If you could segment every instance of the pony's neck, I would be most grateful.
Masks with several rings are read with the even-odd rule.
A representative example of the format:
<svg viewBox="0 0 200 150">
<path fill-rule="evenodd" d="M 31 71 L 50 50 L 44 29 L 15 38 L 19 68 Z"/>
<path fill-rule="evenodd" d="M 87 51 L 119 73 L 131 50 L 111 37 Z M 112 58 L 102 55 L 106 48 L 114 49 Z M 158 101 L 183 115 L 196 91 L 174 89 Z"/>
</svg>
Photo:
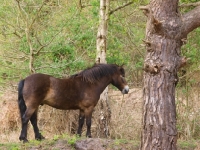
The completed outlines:
<svg viewBox="0 0 200 150">
<path fill-rule="evenodd" d="M 97 87 L 100 94 L 104 91 L 107 86 L 111 83 L 112 79 L 107 77 L 103 77 L 103 78 L 99 80 L 95 86 L 96 87 Z"/>
</svg>

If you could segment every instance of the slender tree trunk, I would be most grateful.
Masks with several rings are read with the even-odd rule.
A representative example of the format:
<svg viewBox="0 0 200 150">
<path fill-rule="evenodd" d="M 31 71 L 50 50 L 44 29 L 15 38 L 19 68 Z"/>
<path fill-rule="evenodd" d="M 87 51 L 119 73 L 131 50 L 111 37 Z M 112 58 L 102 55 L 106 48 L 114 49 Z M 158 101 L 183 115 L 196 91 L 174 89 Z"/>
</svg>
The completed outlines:
<svg viewBox="0 0 200 150">
<path fill-rule="evenodd" d="M 107 63 L 106 61 L 106 57 L 107 41 L 108 24 L 109 16 L 109 0 L 100 0 L 100 6 L 99 17 L 100 17 L 98 30 L 97 37 L 96 46 L 97 50 L 96 59 L 96 63 Z"/>
<path fill-rule="evenodd" d="M 181 57 L 181 46 L 183 45 L 188 33 L 200 25 L 199 14 L 200 10 L 196 9 L 196 11 L 190 14 L 188 13 L 183 17 L 178 11 L 178 0 L 167 0 L 161 1 L 155 0 L 151 0 L 149 5 L 144 7 L 140 8 L 144 10 L 145 15 L 148 17 L 146 31 L 146 38 L 144 41 L 146 45 L 147 52 L 144 64 L 144 89 L 143 96 L 144 94 L 143 117 L 143 127 L 141 143 L 141 150 L 176 150 L 177 135 L 176 124 L 176 116 L 175 93 L 175 87 L 178 81 L 177 73 L 179 68 L 185 65 L 187 60 L 185 57 Z M 194 17 L 192 20 L 189 16 L 195 16 L 198 21 L 197 22 Z M 195 22 L 188 23 L 188 19 Z"/>
<path fill-rule="evenodd" d="M 96 62 L 97 63 L 107 63 L 106 60 L 107 39 L 108 24 L 109 14 L 109 0 L 100 0 L 100 13 L 99 11 L 100 16 L 100 20 L 98 29 L 96 47 L 97 47 Z M 97 135 L 100 137 L 107 137 L 109 134 L 109 130 L 108 125 L 110 121 L 111 113 L 110 108 L 108 102 L 108 86 L 103 92 L 100 97 L 100 101 L 99 102 L 100 106 L 99 123 L 98 131 Z"/>
<path fill-rule="evenodd" d="M 116 8 L 115 9 L 110 11 L 110 0 L 100 0 L 100 6 L 99 17 L 100 17 L 99 21 L 99 25 L 98 29 L 96 45 L 97 49 L 96 59 L 96 63 L 107 63 L 106 60 L 107 41 L 107 37 L 108 27 L 109 16 L 115 12 L 133 3 L 132 1 L 125 4 Z M 97 135 L 99 137 L 108 137 L 109 135 L 109 124 L 111 116 L 111 112 L 110 107 L 108 101 L 108 86 L 103 92 L 101 95 L 99 104 L 100 104 L 99 126 L 98 129 L 99 129 Z"/>
<path fill-rule="evenodd" d="M 27 27 L 25 30 L 26 34 L 26 38 L 29 46 L 30 51 L 29 52 L 29 70 L 30 74 L 35 73 L 36 72 L 34 68 L 34 52 L 32 44 L 30 37 L 29 29 L 28 28 L 28 24 Z"/>
</svg>

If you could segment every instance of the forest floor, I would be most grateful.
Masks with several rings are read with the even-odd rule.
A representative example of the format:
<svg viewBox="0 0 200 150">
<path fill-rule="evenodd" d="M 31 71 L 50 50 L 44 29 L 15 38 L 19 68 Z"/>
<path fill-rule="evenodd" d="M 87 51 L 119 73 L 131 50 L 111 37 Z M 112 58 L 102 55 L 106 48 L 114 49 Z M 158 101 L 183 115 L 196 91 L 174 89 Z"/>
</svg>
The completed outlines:
<svg viewBox="0 0 200 150">
<path fill-rule="evenodd" d="M 70 142 L 65 139 L 60 139 L 60 138 L 56 140 L 45 140 L 40 142 L 36 141 L 32 141 L 29 143 L 24 144 L 22 143 L 14 143 L 0 144 L 0 149 L 3 150 L 138 150 L 139 148 L 139 142 L 118 141 L 106 139 L 94 138 L 78 140 L 75 143 L 70 141 Z"/>
<path fill-rule="evenodd" d="M 82 139 L 75 141 L 68 140 L 63 138 L 59 138 L 59 139 L 50 140 L 36 141 L 35 140 L 25 144 L 21 143 L 8 143 L 0 144 L 0 149 L 3 150 L 139 150 L 140 143 L 135 141 L 117 140 L 106 139 L 94 138 Z M 200 141 L 179 141 L 177 145 L 178 149 L 179 150 L 200 150 Z"/>
</svg>

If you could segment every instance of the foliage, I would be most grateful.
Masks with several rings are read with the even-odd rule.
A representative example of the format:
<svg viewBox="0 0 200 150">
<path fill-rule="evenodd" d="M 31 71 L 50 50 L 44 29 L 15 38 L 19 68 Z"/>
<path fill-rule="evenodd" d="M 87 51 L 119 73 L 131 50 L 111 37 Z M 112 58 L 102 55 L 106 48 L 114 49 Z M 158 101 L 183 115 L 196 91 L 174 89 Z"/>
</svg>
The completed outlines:
<svg viewBox="0 0 200 150">
<path fill-rule="evenodd" d="M 2 21 L 0 25 L 3 29 L 0 36 L 1 41 L 0 61 L 3 67 L 0 70 L 0 77 L 1 75 L 0 83 L 5 83 L 11 80 L 17 81 L 22 78 L 30 74 L 30 64 L 31 60 L 29 56 L 33 56 L 33 67 L 36 72 L 46 73 L 60 77 L 64 77 L 74 73 L 93 64 L 95 59 L 96 51 L 96 37 L 99 18 L 98 17 L 99 2 L 95 0 L 89 1 L 85 1 L 84 5 L 89 6 L 85 8 L 80 8 L 76 2 L 57 1 L 53 0 L 44 3 L 40 0 L 28 1 L 24 0 L 20 2 L 18 7 L 17 1 L 10 3 L 4 0 L 4 5 L 0 7 L 0 13 Z M 136 10 L 133 16 L 132 13 L 132 6 L 115 13 L 110 16 L 108 40 L 107 62 L 120 64 L 131 65 L 130 61 L 140 64 L 139 67 L 143 66 L 137 61 L 142 59 L 143 55 L 137 54 L 140 49 L 135 42 L 141 43 L 141 39 L 144 38 L 144 31 L 145 25 L 142 25 L 144 20 L 140 23 L 135 23 L 136 26 L 131 26 L 132 22 L 131 21 L 134 16 L 140 15 Z M 117 7 L 123 3 L 116 4 L 112 1 L 111 6 L 111 10 Z M 31 54 L 31 45 L 33 50 L 33 54 Z M 122 18 L 125 22 L 121 22 Z M 135 37 L 133 41 L 132 35 Z M 136 61 L 133 60 L 137 57 Z M 136 54 L 136 57 L 132 55 Z"/>
<path fill-rule="evenodd" d="M 71 144 L 69 145 L 74 146 L 77 140 L 80 140 L 80 137 L 79 137 L 75 135 L 74 136 L 70 136 L 72 137 L 68 136 L 66 138 L 68 142 L 68 144 Z M 63 139 L 65 137 L 64 135 Z"/>
<path fill-rule="evenodd" d="M 58 76 L 63 76 L 63 74 L 70 74 L 76 71 L 84 68 L 90 61 L 94 55 L 87 55 L 87 53 L 91 54 L 94 49 L 94 42 L 95 37 L 93 33 L 96 32 L 95 28 L 89 28 L 87 27 L 94 23 L 95 19 L 89 19 L 89 16 L 85 17 L 84 13 L 81 13 L 79 9 L 78 11 L 75 3 L 70 5 L 64 5 L 62 10 L 58 8 L 62 6 L 59 4 L 53 3 L 54 6 L 52 11 L 52 6 L 48 3 L 43 3 L 40 1 L 33 3 L 29 1 L 20 1 L 21 8 L 18 8 L 14 3 L 12 9 L 8 9 L 7 12 L 13 14 L 9 17 L 2 13 L 3 22 L 2 26 L 6 26 L 10 25 L 11 27 L 5 29 L 5 35 L 7 35 L 10 30 L 15 30 L 19 37 L 15 37 L 14 33 L 8 38 L 2 35 L 2 39 L 8 43 L 0 46 L 6 50 L 1 52 L 2 56 L 0 59 L 2 63 L 10 68 L 9 72 L 3 67 L 0 74 L 6 78 L 11 76 L 15 74 L 14 69 L 18 68 L 22 70 L 17 78 L 20 78 L 24 76 L 22 73 L 28 74 L 28 68 L 31 60 L 29 59 L 30 55 L 32 56 L 34 60 L 33 65 L 36 72 L 41 72 L 50 74 Z M 20 22 L 20 28 L 14 28 L 19 24 L 15 19 L 18 14 Z M 11 45 L 9 41 L 12 37 L 16 42 Z M 31 54 L 31 47 L 32 45 L 33 50 L 33 54 Z M 16 55 L 10 58 L 9 55 L 12 54 Z M 64 8 L 69 9 L 69 12 L 66 12 Z M 6 10 L 2 6 L 1 11 Z M 16 13 L 11 13 L 14 9 Z M 12 48 L 16 50 L 14 54 Z M 22 55 L 22 57 L 15 58 L 20 55 Z M 41 11 L 38 11 L 38 8 L 41 8 Z M 64 0 L 61 4 L 65 4 Z M 8 58 L 6 62 L 4 58 Z M 25 22 L 22 21 L 26 18 Z M 23 11 L 19 10 L 23 8 Z M 26 4 L 25 6 L 23 2 Z M 26 31 L 28 27 L 28 31 Z"/>
</svg>

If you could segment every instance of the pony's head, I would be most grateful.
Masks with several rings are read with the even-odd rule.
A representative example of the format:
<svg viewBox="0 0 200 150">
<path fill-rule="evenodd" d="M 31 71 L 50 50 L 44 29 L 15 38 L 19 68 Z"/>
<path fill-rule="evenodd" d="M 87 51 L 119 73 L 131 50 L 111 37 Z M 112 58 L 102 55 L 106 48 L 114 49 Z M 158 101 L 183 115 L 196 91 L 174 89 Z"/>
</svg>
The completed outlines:
<svg viewBox="0 0 200 150">
<path fill-rule="evenodd" d="M 112 82 L 110 82 L 122 92 L 122 94 L 127 94 L 129 91 L 129 86 L 128 86 L 126 81 L 125 78 L 125 71 L 123 67 L 124 66 L 120 66 L 116 65 L 116 71 L 114 75 L 113 73 Z"/>
</svg>

